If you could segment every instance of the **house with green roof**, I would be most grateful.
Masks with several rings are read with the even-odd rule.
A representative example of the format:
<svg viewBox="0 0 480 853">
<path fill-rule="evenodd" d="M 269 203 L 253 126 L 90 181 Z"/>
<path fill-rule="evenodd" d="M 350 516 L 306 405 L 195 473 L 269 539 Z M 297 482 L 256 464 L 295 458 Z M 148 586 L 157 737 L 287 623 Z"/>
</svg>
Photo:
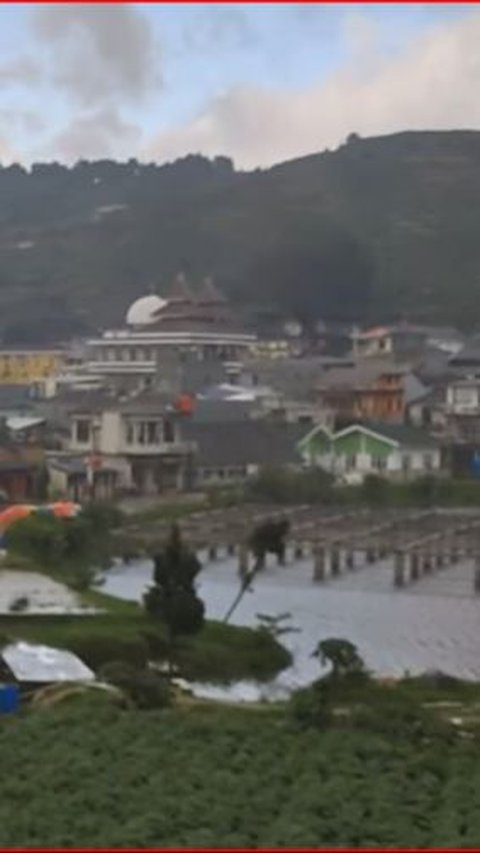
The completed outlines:
<svg viewBox="0 0 480 853">
<path fill-rule="evenodd" d="M 401 424 L 385 424 L 357 423 L 335 432 L 330 432 L 322 426 L 317 426 L 304 436 L 299 443 L 299 449 L 306 465 L 320 467 L 329 472 L 337 479 L 345 482 L 354 483 L 362 482 L 367 475 L 374 474 L 392 479 L 405 480 L 429 474 L 438 474 L 441 470 L 441 453 L 439 443 L 427 433 L 419 429 Z"/>
</svg>

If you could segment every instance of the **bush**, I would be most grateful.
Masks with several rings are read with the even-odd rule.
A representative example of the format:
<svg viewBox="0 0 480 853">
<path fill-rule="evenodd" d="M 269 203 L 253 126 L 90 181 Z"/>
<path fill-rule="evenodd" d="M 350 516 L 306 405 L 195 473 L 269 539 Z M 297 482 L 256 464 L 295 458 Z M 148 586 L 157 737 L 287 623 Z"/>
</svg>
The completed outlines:
<svg viewBox="0 0 480 853">
<path fill-rule="evenodd" d="M 150 654 L 152 658 L 159 659 L 163 657 L 167 657 L 170 651 L 168 639 L 165 631 L 162 626 L 154 627 L 149 626 L 141 629 L 139 633 L 146 643 Z"/>
<path fill-rule="evenodd" d="M 100 674 L 103 679 L 121 690 L 128 695 L 138 708 L 143 709 L 164 708 L 170 704 L 170 694 L 169 683 L 167 679 L 147 669 L 136 669 L 119 661 L 113 661 L 101 668 Z"/>
<path fill-rule="evenodd" d="M 317 681 L 308 687 L 295 691 L 290 698 L 288 705 L 288 713 L 290 718 L 297 727 L 302 728 L 326 728 L 331 721 L 332 715 L 329 700 L 329 692 L 326 684 L 321 681 Z"/>
<path fill-rule="evenodd" d="M 201 680 L 220 683 L 230 683 L 237 680 L 247 680 L 268 681 L 292 663 L 291 653 L 270 635 L 265 628 L 252 629 L 213 622 L 209 622 L 194 639 L 182 638 L 175 649 L 174 662 L 179 666 L 182 676 L 190 680 Z"/>
<path fill-rule="evenodd" d="M 248 495 L 253 499 L 283 504 L 310 503 L 330 503 L 333 498 L 333 480 L 331 475 L 319 468 L 314 468 L 303 471 L 296 471 L 286 468 L 266 467 L 261 469 L 257 477 L 248 484 L 247 489 Z"/>
<path fill-rule="evenodd" d="M 354 728 L 365 730 L 391 738 L 396 737 L 410 742 L 437 739 L 446 743 L 457 735 L 451 724 L 447 723 L 425 709 L 416 701 L 402 697 L 393 690 L 390 695 L 384 694 L 382 698 L 370 704 L 366 704 L 352 709 L 348 717 L 348 724 Z"/>
<path fill-rule="evenodd" d="M 65 645 L 96 672 L 105 664 L 114 661 L 119 661 L 140 668 L 146 666 L 148 659 L 148 645 L 144 638 L 133 633 L 129 635 L 120 635 L 113 632 L 95 632 L 87 635 L 83 632 L 73 630 L 65 636 Z"/>
<path fill-rule="evenodd" d="M 375 506 L 389 504 L 391 489 L 390 484 L 386 479 L 376 475 L 370 474 L 365 477 L 360 490 L 361 499 L 368 504 Z"/>
</svg>

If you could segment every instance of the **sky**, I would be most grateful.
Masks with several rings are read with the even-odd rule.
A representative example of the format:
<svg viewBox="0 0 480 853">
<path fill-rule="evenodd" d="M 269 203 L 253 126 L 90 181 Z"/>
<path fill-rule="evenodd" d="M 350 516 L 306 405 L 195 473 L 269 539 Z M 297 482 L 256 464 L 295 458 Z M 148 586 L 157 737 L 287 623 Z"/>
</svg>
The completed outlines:
<svg viewBox="0 0 480 853">
<path fill-rule="evenodd" d="M 175 4 L 10 4 L 0 4 L 0 161 L 4 164 L 108 158 L 164 163 L 191 153 L 230 156 L 238 168 L 253 169 L 340 145 L 352 131 L 366 137 L 409 129 L 480 128 L 480 6 L 442 3 L 418 4 Z"/>
</svg>

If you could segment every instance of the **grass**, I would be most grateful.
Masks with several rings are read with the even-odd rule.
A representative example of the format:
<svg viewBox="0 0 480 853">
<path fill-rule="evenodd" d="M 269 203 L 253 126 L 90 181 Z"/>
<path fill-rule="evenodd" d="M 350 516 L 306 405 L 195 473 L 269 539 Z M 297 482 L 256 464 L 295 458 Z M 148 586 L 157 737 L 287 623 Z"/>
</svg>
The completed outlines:
<svg viewBox="0 0 480 853">
<path fill-rule="evenodd" d="M 0 616 L 0 637 L 40 643 L 68 649 L 76 653 L 95 670 L 110 660 L 121 660 L 141 666 L 147 659 L 163 660 L 167 646 L 162 627 L 149 618 L 138 604 L 114 598 L 98 591 L 89 591 L 81 595 L 86 604 L 102 608 L 102 612 L 91 615 L 47 614 L 5 614 Z M 265 631 L 213 622 L 207 622 L 203 630 L 192 638 L 181 638 L 175 658 L 183 677 L 194 680 L 227 683 L 241 679 L 269 680 L 291 663 L 290 653 Z"/>
<path fill-rule="evenodd" d="M 0 837 L 6 847 L 206 847 L 365 847 L 410 847 L 453 846 L 477 849 L 480 835 L 480 749 L 478 741 L 411 743 L 409 739 L 363 730 L 333 726 L 325 730 L 297 730 L 290 725 L 286 714 L 266 707 L 260 712 L 201 704 L 159 711 L 124 711 L 98 703 L 73 702 L 53 709 L 25 713 L 4 722 L 0 729 L 1 774 L 0 779 Z"/>
</svg>

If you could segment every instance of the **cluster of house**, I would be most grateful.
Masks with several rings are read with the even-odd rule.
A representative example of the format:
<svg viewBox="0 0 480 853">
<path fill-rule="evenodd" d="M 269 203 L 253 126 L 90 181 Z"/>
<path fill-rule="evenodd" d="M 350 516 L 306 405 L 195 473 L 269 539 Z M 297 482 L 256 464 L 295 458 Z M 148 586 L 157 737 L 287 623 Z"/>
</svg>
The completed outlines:
<svg viewBox="0 0 480 853">
<path fill-rule="evenodd" d="M 46 487 L 52 496 L 83 500 L 90 496 L 141 495 L 204 489 L 209 486 L 242 482 L 264 466 L 319 466 L 345 482 L 358 482 L 371 472 L 398 479 L 434 473 L 480 475 L 480 339 L 466 340 L 454 329 L 404 324 L 343 332 L 345 346 L 338 348 L 339 336 L 323 331 L 323 346 L 310 351 L 302 349 L 297 331 L 269 342 L 244 327 L 232 307 L 210 279 L 195 289 L 179 275 L 166 299 L 151 293 L 133 302 L 120 329 L 110 330 L 69 350 L 0 350 L 0 497 L 10 501 L 32 499 Z"/>
</svg>

